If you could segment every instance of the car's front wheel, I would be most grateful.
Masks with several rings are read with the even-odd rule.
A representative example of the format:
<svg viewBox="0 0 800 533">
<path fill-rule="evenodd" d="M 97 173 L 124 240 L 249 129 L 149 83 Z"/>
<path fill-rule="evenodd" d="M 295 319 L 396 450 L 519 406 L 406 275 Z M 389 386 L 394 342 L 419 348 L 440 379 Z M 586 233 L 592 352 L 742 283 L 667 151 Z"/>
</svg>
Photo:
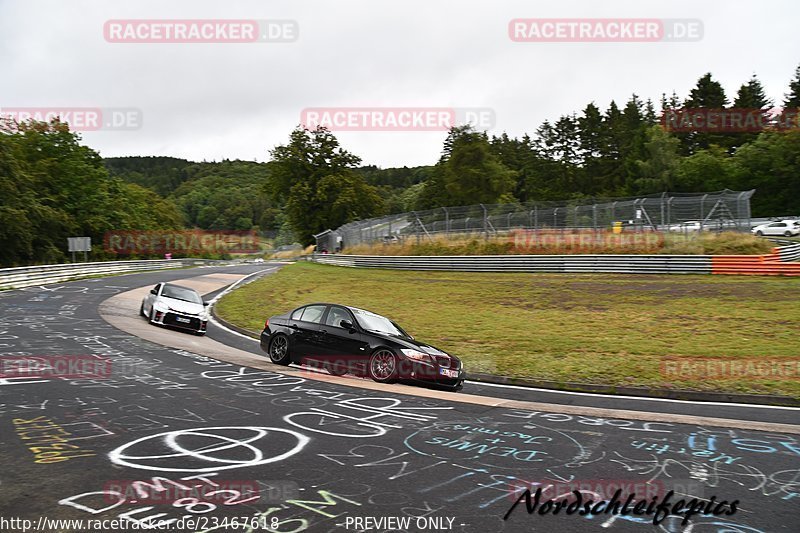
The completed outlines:
<svg viewBox="0 0 800 533">
<path fill-rule="evenodd" d="M 378 349 L 370 357 L 368 365 L 368 372 L 371 379 L 380 383 L 391 383 L 397 379 L 398 369 L 398 364 L 396 355 L 388 349 Z"/>
<path fill-rule="evenodd" d="M 269 349 L 269 356 L 271 361 L 276 364 L 287 366 L 290 364 L 290 358 L 288 346 L 288 338 L 282 334 L 276 334 L 270 342 Z"/>
<path fill-rule="evenodd" d="M 786 231 L 784 234 L 785 237 L 790 237 L 792 236 L 792 232 L 790 231 Z"/>
<path fill-rule="evenodd" d="M 760 230 L 759 229 L 756 233 L 757 236 L 762 236 L 764 235 L 762 231 Z"/>
</svg>

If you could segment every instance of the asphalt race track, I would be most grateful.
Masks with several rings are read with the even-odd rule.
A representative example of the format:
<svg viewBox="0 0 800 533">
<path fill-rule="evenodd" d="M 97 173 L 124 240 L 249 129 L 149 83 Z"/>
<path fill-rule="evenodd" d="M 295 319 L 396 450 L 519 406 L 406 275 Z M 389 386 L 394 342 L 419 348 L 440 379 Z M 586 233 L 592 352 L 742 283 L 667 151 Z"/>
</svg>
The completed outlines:
<svg viewBox="0 0 800 533">
<path fill-rule="evenodd" d="M 8 377 L 0 381 L 0 531 L 83 531 L 116 531 L 165 522 L 173 531 L 374 532 L 417 531 L 618 531 L 765 532 L 796 531 L 800 516 L 800 430 L 798 409 L 613 398 L 467 384 L 459 395 L 404 385 L 382 386 L 354 378 L 336 378 L 306 370 L 271 366 L 255 342 L 211 324 L 206 338 L 151 326 L 136 313 L 142 292 L 159 281 L 186 280 L 210 297 L 246 274 L 278 267 L 263 265 L 208 267 L 102 278 L 0 293 L 0 358 L 41 356 L 102 357 L 110 359 L 109 374 L 100 376 Z M 572 513 L 538 512 L 550 497 L 566 498 L 573 489 L 581 489 L 584 501 L 610 499 L 618 487 L 623 502 L 634 492 L 636 501 L 659 499 L 674 490 L 670 503 L 694 501 L 702 510 L 682 526 L 683 517 L 672 513 L 655 526 L 652 514 Z M 538 511 L 528 514 L 523 500 L 505 521 L 504 516 L 527 487 L 534 491 L 544 489 Z M 117 520 L 117 525 L 101 529 L 88 522 L 58 525 L 55 519 Z"/>
</svg>

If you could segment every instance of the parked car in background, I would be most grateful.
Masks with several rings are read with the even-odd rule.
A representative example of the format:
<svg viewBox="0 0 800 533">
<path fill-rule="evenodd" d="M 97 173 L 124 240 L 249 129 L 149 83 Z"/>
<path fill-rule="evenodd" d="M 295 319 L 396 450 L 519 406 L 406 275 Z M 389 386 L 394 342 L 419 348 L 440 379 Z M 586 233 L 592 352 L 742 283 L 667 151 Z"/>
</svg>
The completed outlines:
<svg viewBox="0 0 800 533">
<path fill-rule="evenodd" d="M 414 380 L 432 383 L 454 390 L 460 390 L 466 377 L 465 369 L 460 359 L 415 339 L 389 318 L 358 308 L 338 304 L 316 303 L 303 306 L 285 314 L 269 317 L 260 336 L 260 345 L 274 363 L 282 365 L 293 363 L 320 367 L 335 375 L 352 374 L 369 377 L 377 382 L 390 383 L 399 380 Z"/>
<path fill-rule="evenodd" d="M 703 228 L 703 224 L 699 221 L 688 221 L 682 223 L 670 225 L 668 229 L 671 232 L 695 232 L 699 231 Z"/>
<path fill-rule="evenodd" d="M 191 331 L 199 335 L 205 335 L 208 321 L 207 305 L 196 291 L 190 288 L 168 283 L 159 283 L 149 291 L 143 300 L 140 309 L 140 314 L 148 318 L 151 324 L 169 326 Z"/>
<path fill-rule="evenodd" d="M 784 220 L 777 222 L 772 222 L 761 224 L 752 228 L 752 233 L 759 236 L 783 236 L 787 237 L 800 235 L 800 220 Z"/>
</svg>

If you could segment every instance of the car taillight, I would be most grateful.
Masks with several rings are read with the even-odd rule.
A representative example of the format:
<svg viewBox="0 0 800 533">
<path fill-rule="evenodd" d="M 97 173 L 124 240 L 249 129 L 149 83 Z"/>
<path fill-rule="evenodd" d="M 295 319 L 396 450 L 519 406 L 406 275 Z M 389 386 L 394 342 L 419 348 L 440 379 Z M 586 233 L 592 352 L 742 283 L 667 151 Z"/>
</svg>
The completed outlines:
<svg viewBox="0 0 800 533">
<path fill-rule="evenodd" d="M 269 319 L 267 319 L 265 320 L 264 329 L 268 329 L 269 325 Z"/>
</svg>

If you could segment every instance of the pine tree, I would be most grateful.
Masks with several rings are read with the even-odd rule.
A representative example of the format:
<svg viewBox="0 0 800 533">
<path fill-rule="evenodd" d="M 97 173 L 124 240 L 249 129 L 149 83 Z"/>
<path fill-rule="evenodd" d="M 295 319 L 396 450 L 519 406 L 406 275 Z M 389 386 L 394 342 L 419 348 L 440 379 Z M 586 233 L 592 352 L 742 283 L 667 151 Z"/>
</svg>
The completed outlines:
<svg viewBox="0 0 800 533">
<path fill-rule="evenodd" d="M 763 124 L 765 127 L 769 125 L 771 112 L 772 102 L 767 96 L 765 90 L 760 82 L 754 74 L 749 81 L 741 86 L 738 91 L 733 104 L 734 113 L 750 120 L 757 120 L 759 124 Z M 731 150 L 735 150 L 735 148 L 753 140 L 757 137 L 757 132 L 734 132 L 729 135 Z"/>
<path fill-rule="evenodd" d="M 723 110 L 729 103 L 722 85 L 713 79 L 711 73 L 707 73 L 699 79 L 695 87 L 691 91 L 685 102 L 685 107 L 689 110 Z M 682 140 L 683 151 L 685 155 L 690 155 L 700 150 L 708 148 L 712 145 L 716 145 L 728 148 L 732 142 L 729 135 L 714 133 L 710 133 L 706 131 L 692 131 L 688 133 L 682 133 L 677 136 Z"/>
<path fill-rule="evenodd" d="M 594 103 L 590 103 L 583 111 L 583 115 L 578 118 L 578 133 L 580 145 L 581 187 L 581 192 L 590 195 L 598 194 L 602 189 L 603 168 L 602 163 L 603 135 L 603 117 L 601 111 Z"/>
<path fill-rule="evenodd" d="M 795 76 L 789 85 L 789 93 L 786 94 L 783 104 L 783 108 L 800 108 L 800 66 L 798 66 L 795 71 Z"/>
<path fill-rule="evenodd" d="M 784 109 L 780 117 L 779 128 L 784 129 L 798 129 L 800 126 L 800 65 L 795 71 L 795 78 L 789 83 L 789 92 L 785 96 L 783 107 Z"/>
</svg>

